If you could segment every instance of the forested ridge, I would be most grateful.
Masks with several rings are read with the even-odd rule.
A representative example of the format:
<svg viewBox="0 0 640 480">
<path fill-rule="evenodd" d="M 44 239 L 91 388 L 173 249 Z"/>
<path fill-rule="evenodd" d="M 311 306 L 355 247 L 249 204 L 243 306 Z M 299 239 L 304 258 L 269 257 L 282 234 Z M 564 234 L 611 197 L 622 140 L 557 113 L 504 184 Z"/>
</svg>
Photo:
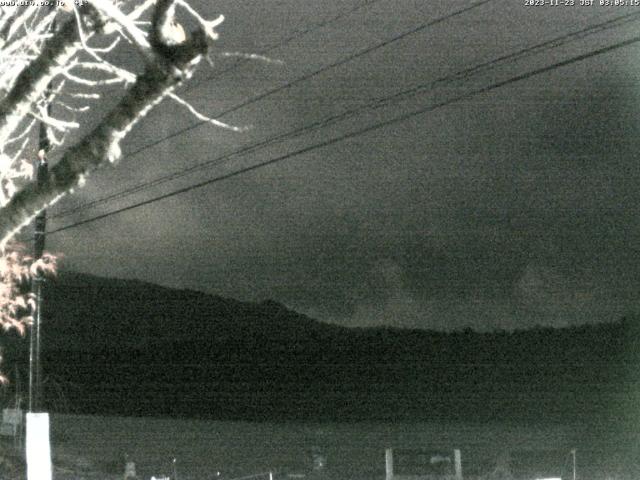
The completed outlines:
<svg viewBox="0 0 640 480">
<path fill-rule="evenodd" d="M 579 421 L 596 418 L 623 422 L 633 420 L 639 395 L 640 349 L 640 321 L 632 316 L 601 324 L 585 324 L 561 328 L 532 327 L 525 330 L 480 332 L 469 329 L 449 332 L 390 328 L 348 328 L 316 321 L 272 301 L 247 303 L 192 291 L 170 289 L 135 281 L 106 279 L 65 272 L 47 286 L 45 308 L 44 365 L 47 387 L 45 396 L 53 410 L 86 413 L 192 416 L 226 419 L 274 420 L 399 420 L 432 419 L 540 421 Z M 27 340 L 7 339 L 5 361 L 26 367 Z"/>
</svg>

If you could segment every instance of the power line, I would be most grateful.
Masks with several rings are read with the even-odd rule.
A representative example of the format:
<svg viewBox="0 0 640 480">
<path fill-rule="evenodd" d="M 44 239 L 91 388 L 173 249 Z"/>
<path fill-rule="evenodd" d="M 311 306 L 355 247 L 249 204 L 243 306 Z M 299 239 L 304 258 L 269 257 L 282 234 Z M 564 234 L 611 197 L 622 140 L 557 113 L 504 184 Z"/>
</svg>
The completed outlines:
<svg viewBox="0 0 640 480">
<path fill-rule="evenodd" d="M 597 24 L 591 25 L 577 31 L 562 35 L 529 47 L 524 48 L 514 53 L 510 53 L 441 79 L 436 80 L 427 86 L 445 81 L 456 80 L 463 80 L 481 72 L 494 68 L 496 64 L 512 63 L 532 55 L 555 48 L 557 48 L 570 42 L 579 39 L 624 25 L 636 21 L 640 18 L 640 12 L 636 12 L 623 15 Z M 401 92 L 388 99 L 392 101 L 404 97 L 416 94 L 425 89 L 425 85 L 421 85 L 411 89 Z"/>
<path fill-rule="evenodd" d="M 291 87 L 299 83 L 306 81 L 331 69 L 345 64 L 379 49 L 401 40 L 409 36 L 420 32 L 429 27 L 436 25 L 493 1 L 495 0 L 481 0 L 476 3 L 429 21 L 386 40 L 361 50 L 340 60 L 297 78 L 285 84 L 265 92 L 231 108 L 221 113 L 216 117 L 220 118 L 232 112 L 261 100 L 268 96 Z M 134 156 L 167 140 L 183 134 L 207 122 L 201 121 L 172 133 L 132 151 L 125 154 L 130 157 Z M 66 215 L 72 212 L 68 211 L 51 217 L 54 218 Z M 81 206 L 74 210 L 85 208 Z"/>
<path fill-rule="evenodd" d="M 368 0 L 328 19 L 311 24 L 306 28 L 302 30 L 294 32 L 279 42 L 269 46 L 259 52 L 265 54 L 272 50 L 285 46 L 293 41 L 339 20 L 361 9 L 372 5 L 382 0 Z M 238 67 L 244 63 L 248 63 L 251 60 L 241 60 L 232 66 L 219 72 L 212 76 L 194 85 L 192 84 L 182 91 L 185 92 L 196 88 L 205 82 L 213 80 Z M 175 133 L 162 138 L 156 143 L 148 144 L 135 151 L 124 153 L 128 156 L 133 156 L 166 140 L 172 138 L 176 134 Z M 50 218 L 58 218 L 69 214 L 86 207 L 80 206 L 73 209 L 50 216 Z M 184 131 L 177 132 L 180 134 L 207 122 L 201 122 L 186 128 Z M 93 205 L 97 202 L 90 202 L 89 206 Z M 98 203 L 104 200 L 99 198 Z M 226 111 L 219 116 L 226 114 Z"/>
<path fill-rule="evenodd" d="M 402 122 L 423 114 L 472 97 L 487 92 L 572 64 L 640 42 L 640 35 L 621 42 L 582 54 L 570 58 L 547 66 L 532 70 L 466 93 L 451 99 L 427 106 L 363 128 L 355 131 L 314 144 L 260 163 L 256 164 L 222 175 L 140 202 L 52 230 L 47 234 L 53 234 L 115 215 L 130 210 L 166 199 L 193 190 L 229 179 L 279 162 L 300 155 L 344 141 L 394 124 Z"/>
<path fill-rule="evenodd" d="M 250 105 L 278 92 L 286 90 L 300 83 L 308 80 L 329 70 L 345 64 L 379 49 L 388 46 L 409 36 L 420 32 L 427 28 L 443 22 L 486 4 L 495 0 L 480 0 L 472 5 L 443 16 L 437 18 L 412 29 L 395 36 L 389 39 L 366 48 L 346 57 L 265 92 L 232 107 L 217 115 L 216 117 L 220 118 L 228 114 Z M 153 147 L 167 140 L 175 137 L 206 123 L 206 121 L 200 121 L 141 147 L 131 152 L 126 153 L 127 156 L 134 156 L 145 150 Z"/>
<path fill-rule="evenodd" d="M 304 29 L 293 33 L 280 41 L 261 50 L 259 54 L 263 55 L 271 51 L 285 46 L 293 41 L 322 28 L 330 24 L 338 21 L 362 8 L 367 7 L 379 2 L 381 0 L 368 0 L 354 7 L 336 15 L 330 18 L 310 25 Z M 182 91 L 190 91 L 200 86 L 204 83 L 218 78 L 226 73 L 235 69 L 242 65 L 251 61 L 252 60 L 240 60 L 233 65 L 221 71 L 217 72 L 213 75 L 195 84 L 191 84 Z"/>
<path fill-rule="evenodd" d="M 282 85 L 269 90 L 235 106 L 217 116 L 221 117 L 259 101 L 278 92 L 288 89 L 298 84 L 306 81 L 329 70 L 345 64 L 380 49 L 397 42 L 422 31 L 428 28 L 456 17 L 495 0 L 480 0 L 467 7 L 460 9 L 427 22 L 407 31 L 372 46 L 363 49 L 342 59 L 304 75 Z M 200 122 L 201 124 L 207 122 Z"/>
<path fill-rule="evenodd" d="M 277 142 L 301 136 L 307 132 L 323 128 L 355 115 L 367 109 L 379 108 L 412 96 L 418 95 L 434 89 L 437 85 L 453 81 L 463 81 L 475 75 L 506 64 L 515 62 L 533 54 L 561 46 L 576 39 L 580 39 L 592 34 L 619 27 L 640 17 L 640 12 L 624 15 L 539 43 L 459 71 L 449 74 L 427 83 L 389 95 L 375 99 L 368 103 L 314 122 L 287 132 L 273 136 L 225 155 L 192 166 L 122 190 L 62 212 L 50 218 L 59 218 L 116 199 L 125 197 L 146 189 L 184 176 L 199 170 L 219 165 L 237 155 L 243 155 L 264 148 Z"/>
</svg>

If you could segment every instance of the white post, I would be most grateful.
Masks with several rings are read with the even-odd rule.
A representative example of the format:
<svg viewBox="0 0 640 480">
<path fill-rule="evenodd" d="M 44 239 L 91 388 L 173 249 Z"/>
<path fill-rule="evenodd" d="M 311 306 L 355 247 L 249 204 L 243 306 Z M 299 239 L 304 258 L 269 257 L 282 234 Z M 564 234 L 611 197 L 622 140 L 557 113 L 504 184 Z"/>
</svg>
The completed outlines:
<svg viewBox="0 0 640 480">
<path fill-rule="evenodd" d="M 386 480 L 393 480 L 394 474 L 393 455 L 393 451 L 391 448 L 387 448 L 385 452 L 386 470 Z"/>
<path fill-rule="evenodd" d="M 455 474 L 457 480 L 462 480 L 463 477 L 462 472 L 461 451 L 458 449 L 454 449 Z"/>
<path fill-rule="evenodd" d="M 49 421 L 49 417 L 48 413 L 36 413 L 28 412 L 26 415 L 26 448 L 27 480 L 52 480 L 51 449 L 50 442 Z"/>
<path fill-rule="evenodd" d="M 133 480 L 137 479 L 135 462 L 127 460 L 125 463 L 125 465 L 124 480 Z"/>
</svg>

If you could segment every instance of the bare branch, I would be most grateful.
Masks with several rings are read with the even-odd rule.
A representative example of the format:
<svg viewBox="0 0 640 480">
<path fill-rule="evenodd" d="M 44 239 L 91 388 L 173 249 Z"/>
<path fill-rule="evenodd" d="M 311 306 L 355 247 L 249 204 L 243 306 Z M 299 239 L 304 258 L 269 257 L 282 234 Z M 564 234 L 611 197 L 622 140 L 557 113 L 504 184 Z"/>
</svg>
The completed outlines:
<svg viewBox="0 0 640 480">
<path fill-rule="evenodd" d="M 4 144 L 18 125 L 23 117 L 29 113 L 32 104 L 36 102 L 42 96 L 53 77 L 63 69 L 62 65 L 68 62 L 77 51 L 80 45 L 78 28 L 74 20 L 68 20 L 59 32 L 58 32 L 45 43 L 39 56 L 21 72 L 12 89 L 0 102 L 0 145 Z M 102 23 L 92 11 L 85 10 L 91 16 L 93 28 L 98 29 Z"/>
<path fill-rule="evenodd" d="M 215 30 L 215 28 L 224 22 L 224 15 L 219 15 L 215 20 L 208 21 L 201 17 L 198 12 L 193 9 L 186 1 L 182 0 L 177 0 L 177 3 L 190 13 L 199 23 L 208 37 L 212 40 L 218 40 L 218 34 Z"/>
<path fill-rule="evenodd" d="M 191 104 L 180 97 L 174 93 L 170 93 L 169 96 L 172 99 L 189 110 L 196 118 L 200 120 L 211 124 L 215 126 L 230 130 L 236 132 L 248 131 L 248 127 L 237 127 L 220 121 L 202 114 L 195 109 Z"/>
<path fill-rule="evenodd" d="M 137 7 L 129 14 L 127 15 L 131 20 L 135 20 L 141 17 L 143 13 L 149 9 L 154 5 L 155 5 L 157 0 L 147 0 L 141 4 Z"/>
<path fill-rule="evenodd" d="M 266 63 L 273 64 L 283 65 L 285 63 L 281 60 L 277 59 L 273 59 L 269 57 L 262 55 L 256 54 L 252 54 L 241 52 L 222 52 L 217 55 L 222 57 L 229 58 L 240 58 L 248 60 L 252 60 L 261 61 Z"/>
<path fill-rule="evenodd" d="M 12 165 L 15 165 L 19 158 L 21 156 L 29 142 L 30 138 L 25 138 L 20 146 L 14 155 L 11 159 Z M 14 168 L 14 170 L 18 171 L 22 170 L 22 166 L 18 168 Z M 31 129 L 31 125 L 26 132 L 29 133 Z M 32 175 L 29 175 L 30 179 Z"/>
<path fill-rule="evenodd" d="M 47 112 L 45 106 L 39 107 L 40 113 L 31 112 L 31 116 L 51 127 L 61 132 L 63 132 L 69 129 L 75 129 L 80 127 L 79 123 L 75 122 L 69 122 L 57 119 L 50 116 Z"/>
<path fill-rule="evenodd" d="M 6 144 L 11 144 L 16 142 L 20 140 L 29 135 L 30 132 L 35 123 L 35 119 L 30 119 L 27 125 L 27 127 L 22 129 L 23 131 L 17 135 L 7 140 Z"/>
<path fill-rule="evenodd" d="M 48 180 L 39 184 L 31 182 L 15 195 L 5 207 L 0 210 L 0 237 L 3 245 L 19 229 L 38 213 L 42 209 L 55 202 L 77 185 L 80 180 L 93 170 L 106 163 L 117 161 L 121 155 L 120 142 L 137 122 L 147 114 L 150 109 L 171 93 L 175 87 L 192 74 L 191 70 L 207 52 L 206 34 L 200 30 L 193 33 L 191 37 L 179 45 L 168 45 L 162 35 L 162 27 L 173 21 L 171 13 L 173 4 L 171 0 L 160 0 L 153 19 L 153 32 L 151 44 L 154 50 L 153 59 L 119 103 L 103 120 L 96 128 L 77 144 L 67 150 L 57 164 L 51 169 Z M 74 31 L 77 37 L 78 30 L 74 23 Z"/>
<path fill-rule="evenodd" d="M 134 43 L 144 57 L 151 62 L 153 55 L 149 42 L 144 31 L 140 30 L 132 19 L 125 14 L 109 0 L 91 0 L 91 2 L 99 11 L 119 25 L 121 32 L 132 39 Z"/>
</svg>

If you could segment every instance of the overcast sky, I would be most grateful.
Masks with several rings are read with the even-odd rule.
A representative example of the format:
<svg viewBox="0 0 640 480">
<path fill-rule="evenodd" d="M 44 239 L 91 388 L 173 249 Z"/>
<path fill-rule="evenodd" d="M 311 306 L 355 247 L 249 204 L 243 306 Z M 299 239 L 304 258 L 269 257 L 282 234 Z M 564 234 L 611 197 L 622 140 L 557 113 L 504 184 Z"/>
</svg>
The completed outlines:
<svg viewBox="0 0 640 480">
<path fill-rule="evenodd" d="M 190 288 L 245 300 L 274 299 L 315 318 L 345 325 L 492 329 L 607 321 L 638 310 L 640 272 L 638 199 L 640 128 L 640 42 L 481 93 L 346 140 L 283 160 L 267 167 L 50 236 L 47 248 L 64 255 L 63 268 L 107 276 L 139 279 L 173 287 Z M 148 149 L 90 177 L 85 187 L 49 211 L 52 215 L 211 159 L 214 166 L 50 221 L 52 230 L 364 128 L 636 36 L 640 20 L 536 51 L 515 61 L 497 62 L 490 68 L 431 85 L 433 81 L 610 19 L 640 12 L 640 7 L 526 6 L 524 0 L 493 0 L 346 62 L 228 114 L 222 119 L 252 129 L 241 134 L 203 125 Z M 460 0 L 334 0 L 208 1 L 193 2 L 203 14 L 227 16 L 212 56 L 216 67 L 203 69 L 184 89 L 184 97 L 212 117 L 261 94 L 474 3 Z M 376 109 L 369 109 L 324 128 L 221 163 L 215 159 L 251 144 L 411 88 L 432 85 L 426 92 Z M 131 152 L 197 121 L 175 104 L 165 103 L 144 120 L 126 140 L 123 150 Z M 241 62 L 220 56 L 222 52 L 259 53 L 280 42 L 266 54 L 283 63 Z M 307 34 L 282 42 L 311 27 Z"/>
</svg>

